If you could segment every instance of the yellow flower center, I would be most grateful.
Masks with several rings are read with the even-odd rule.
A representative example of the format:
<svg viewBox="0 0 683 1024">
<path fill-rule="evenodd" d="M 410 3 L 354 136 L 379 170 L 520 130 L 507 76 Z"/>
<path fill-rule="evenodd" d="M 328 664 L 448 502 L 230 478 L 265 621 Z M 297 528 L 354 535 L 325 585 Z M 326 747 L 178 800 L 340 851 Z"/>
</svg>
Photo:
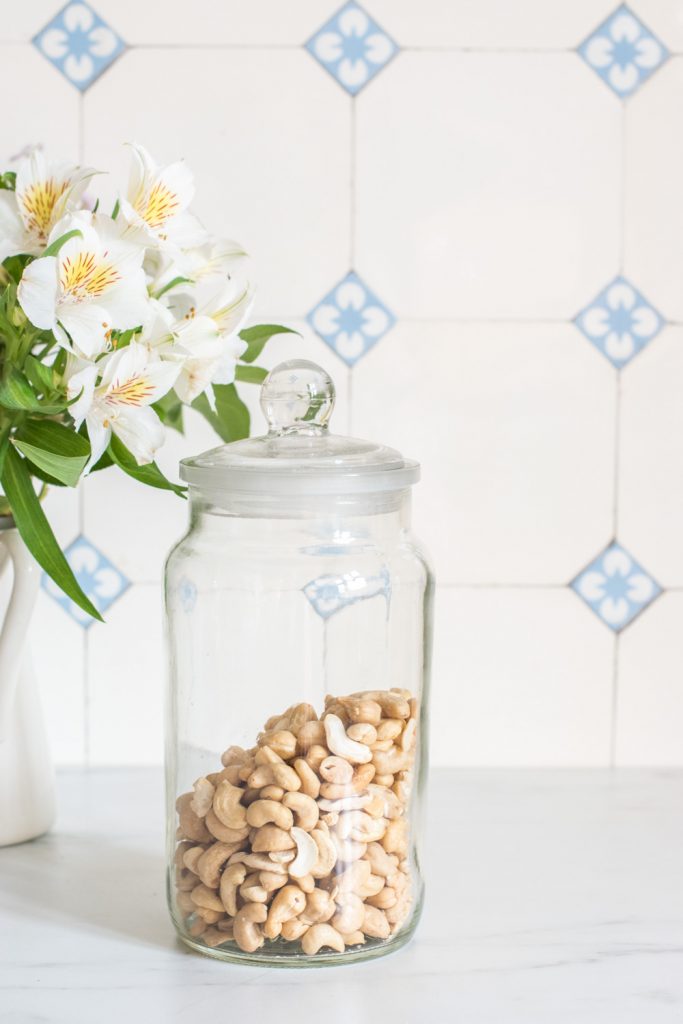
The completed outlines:
<svg viewBox="0 0 683 1024">
<path fill-rule="evenodd" d="M 161 182 L 156 182 L 148 193 L 140 195 L 134 202 L 134 208 L 141 218 L 153 229 L 158 229 L 171 217 L 177 213 L 179 208 L 179 201 L 177 195 Z"/>
<path fill-rule="evenodd" d="M 28 230 L 35 232 L 41 240 L 45 240 L 50 229 L 56 204 L 67 189 L 69 183 L 65 181 L 57 183 L 52 179 L 48 179 L 42 182 L 33 183 L 18 197 L 21 205 Z"/>
<path fill-rule="evenodd" d="M 84 298 L 94 298 L 99 296 L 109 287 L 118 281 L 121 276 L 112 264 L 99 263 L 94 253 L 84 251 L 77 254 L 73 259 L 66 257 L 61 264 L 60 271 L 60 283 L 63 293 L 78 301 Z"/>
<path fill-rule="evenodd" d="M 105 397 L 106 402 L 113 405 L 120 404 L 135 406 L 141 406 L 145 400 L 150 398 L 153 393 L 153 386 L 148 380 L 140 376 L 135 376 L 121 383 L 116 382 L 110 387 Z"/>
</svg>

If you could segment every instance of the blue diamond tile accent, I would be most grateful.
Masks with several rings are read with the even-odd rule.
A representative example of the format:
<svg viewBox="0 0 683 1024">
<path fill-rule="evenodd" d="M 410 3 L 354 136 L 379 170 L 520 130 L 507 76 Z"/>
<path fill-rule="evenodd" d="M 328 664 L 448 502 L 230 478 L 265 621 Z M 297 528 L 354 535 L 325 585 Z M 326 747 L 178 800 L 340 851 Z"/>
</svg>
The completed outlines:
<svg viewBox="0 0 683 1024">
<path fill-rule="evenodd" d="M 618 277 L 606 288 L 576 317 L 574 322 L 590 341 L 618 368 L 624 366 L 658 334 L 664 325 L 663 318 L 635 287 L 622 277 Z"/>
<path fill-rule="evenodd" d="M 80 536 L 65 551 L 66 558 L 84 592 L 99 611 L 103 613 L 129 588 L 130 582 L 87 538 Z M 42 579 L 42 585 L 46 592 L 73 618 L 86 629 L 90 627 L 94 620 L 65 595 L 45 573 Z"/>
<path fill-rule="evenodd" d="M 67 4 L 32 40 L 37 49 L 79 90 L 84 91 L 98 78 L 125 49 L 125 44 L 113 29 L 87 3 L 79 1 Z"/>
<path fill-rule="evenodd" d="M 627 625 L 662 592 L 660 587 L 654 580 L 632 557 L 625 549 L 615 542 L 606 548 L 571 584 L 575 592 L 584 600 L 600 619 L 617 633 Z"/>
<path fill-rule="evenodd" d="M 626 5 L 621 5 L 579 47 L 578 52 L 585 61 L 610 87 L 621 98 L 626 98 L 635 92 L 669 56 L 666 48 Z"/>
<path fill-rule="evenodd" d="M 398 47 L 387 34 L 358 4 L 351 0 L 315 33 L 305 47 L 333 77 L 352 95 L 356 94 L 385 67 L 398 51 Z"/>
<path fill-rule="evenodd" d="M 366 577 L 356 571 L 320 576 L 303 587 L 303 593 L 321 618 L 326 619 L 342 609 L 359 601 L 381 595 L 386 599 L 388 608 L 391 592 L 391 583 L 388 570 L 382 569 L 377 575 Z"/>
<path fill-rule="evenodd" d="M 307 316 L 307 321 L 324 341 L 350 366 L 354 364 L 372 348 L 396 322 L 395 317 L 353 271 L 337 284 Z"/>
</svg>

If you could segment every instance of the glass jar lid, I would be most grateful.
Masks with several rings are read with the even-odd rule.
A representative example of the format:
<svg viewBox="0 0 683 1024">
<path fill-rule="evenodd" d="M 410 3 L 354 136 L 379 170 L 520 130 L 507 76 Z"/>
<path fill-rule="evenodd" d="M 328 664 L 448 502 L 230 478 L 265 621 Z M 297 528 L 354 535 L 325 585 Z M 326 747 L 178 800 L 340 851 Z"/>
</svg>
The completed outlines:
<svg viewBox="0 0 683 1024">
<path fill-rule="evenodd" d="M 335 386 L 325 370 L 308 360 L 293 360 L 279 364 L 269 373 L 262 385 L 260 401 L 269 429 L 267 434 L 226 444 L 181 462 L 180 475 L 185 482 L 202 490 L 268 494 L 355 494 L 402 490 L 419 480 L 419 465 L 391 448 L 367 441 L 330 433 L 328 424 L 335 402 Z"/>
</svg>

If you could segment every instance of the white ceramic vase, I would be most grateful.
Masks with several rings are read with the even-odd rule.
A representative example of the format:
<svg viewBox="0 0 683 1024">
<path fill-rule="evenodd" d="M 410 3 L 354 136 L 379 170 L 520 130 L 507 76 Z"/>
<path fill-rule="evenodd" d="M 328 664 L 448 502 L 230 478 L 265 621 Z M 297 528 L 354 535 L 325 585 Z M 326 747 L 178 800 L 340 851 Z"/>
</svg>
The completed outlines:
<svg viewBox="0 0 683 1024">
<path fill-rule="evenodd" d="M 23 842 L 41 835 L 51 827 L 55 816 L 55 784 L 37 683 L 31 665 L 27 644 L 27 633 L 36 601 L 40 578 L 40 571 L 10 519 L 0 517 L 0 576 L 5 585 L 12 576 L 10 597 L 0 630 L 0 846 Z"/>
</svg>

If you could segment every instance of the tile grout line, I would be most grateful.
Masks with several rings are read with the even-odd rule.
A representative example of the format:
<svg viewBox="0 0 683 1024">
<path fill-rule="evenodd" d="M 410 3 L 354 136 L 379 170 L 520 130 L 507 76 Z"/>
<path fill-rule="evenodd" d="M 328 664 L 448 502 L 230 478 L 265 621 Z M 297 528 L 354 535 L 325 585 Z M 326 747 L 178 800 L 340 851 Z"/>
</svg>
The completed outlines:
<svg viewBox="0 0 683 1024">
<path fill-rule="evenodd" d="M 617 542 L 619 529 L 619 494 L 620 480 L 622 383 L 621 368 L 616 368 L 616 379 L 614 434 L 613 499 L 613 537 Z M 622 101 L 620 118 L 619 201 L 620 220 L 619 225 L 619 273 L 623 278 L 625 271 L 626 150 L 626 104 Z M 610 717 L 610 766 L 614 768 L 615 762 L 618 707 L 619 693 L 619 634 L 615 633 L 613 648 L 612 685 Z"/>
<path fill-rule="evenodd" d="M 609 765 L 613 770 L 616 766 L 616 750 L 618 715 L 618 674 L 619 652 L 619 644 L 620 634 L 616 631 L 614 635 L 613 652 L 612 689 L 611 696 L 611 715 L 609 745 Z"/>
<path fill-rule="evenodd" d="M 89 629 L 83 629 L 81 655 L 82 661 L 83 683 L 82 703 L 84 720 L 83 729 L 83 757 L 85 768 L 89 767 L 90 761 L 90 696 L 89 673 Z M 85 96 L 80 92 L 78 106 L 78 121 L 77 125 L 78 139 L 78 160 L 82 166 L 85 161 L 84 104 Z M 78 536 L 84 536 L 85 524 L 85 481 L 81 481 L 81 485 L 78 489 L 78 505 L 77 509 L 78 521 Z"/>
<path fill-rule="evenodd" d="M 355 235 L 356 227 L 356 97 L 350 96 L 350 103 L 349 166 L 349 185 L 350 191 L 349 214 L 350 218 L 349 229 L 349 269 L 355 272 L 356 246 L 356 239 Z M 349 436 L 353 436 L 353 365 L 348 365 L 347 380 L 348 395 L 347 399 L 348 413 L 347 429 Z"/>
</svg>

